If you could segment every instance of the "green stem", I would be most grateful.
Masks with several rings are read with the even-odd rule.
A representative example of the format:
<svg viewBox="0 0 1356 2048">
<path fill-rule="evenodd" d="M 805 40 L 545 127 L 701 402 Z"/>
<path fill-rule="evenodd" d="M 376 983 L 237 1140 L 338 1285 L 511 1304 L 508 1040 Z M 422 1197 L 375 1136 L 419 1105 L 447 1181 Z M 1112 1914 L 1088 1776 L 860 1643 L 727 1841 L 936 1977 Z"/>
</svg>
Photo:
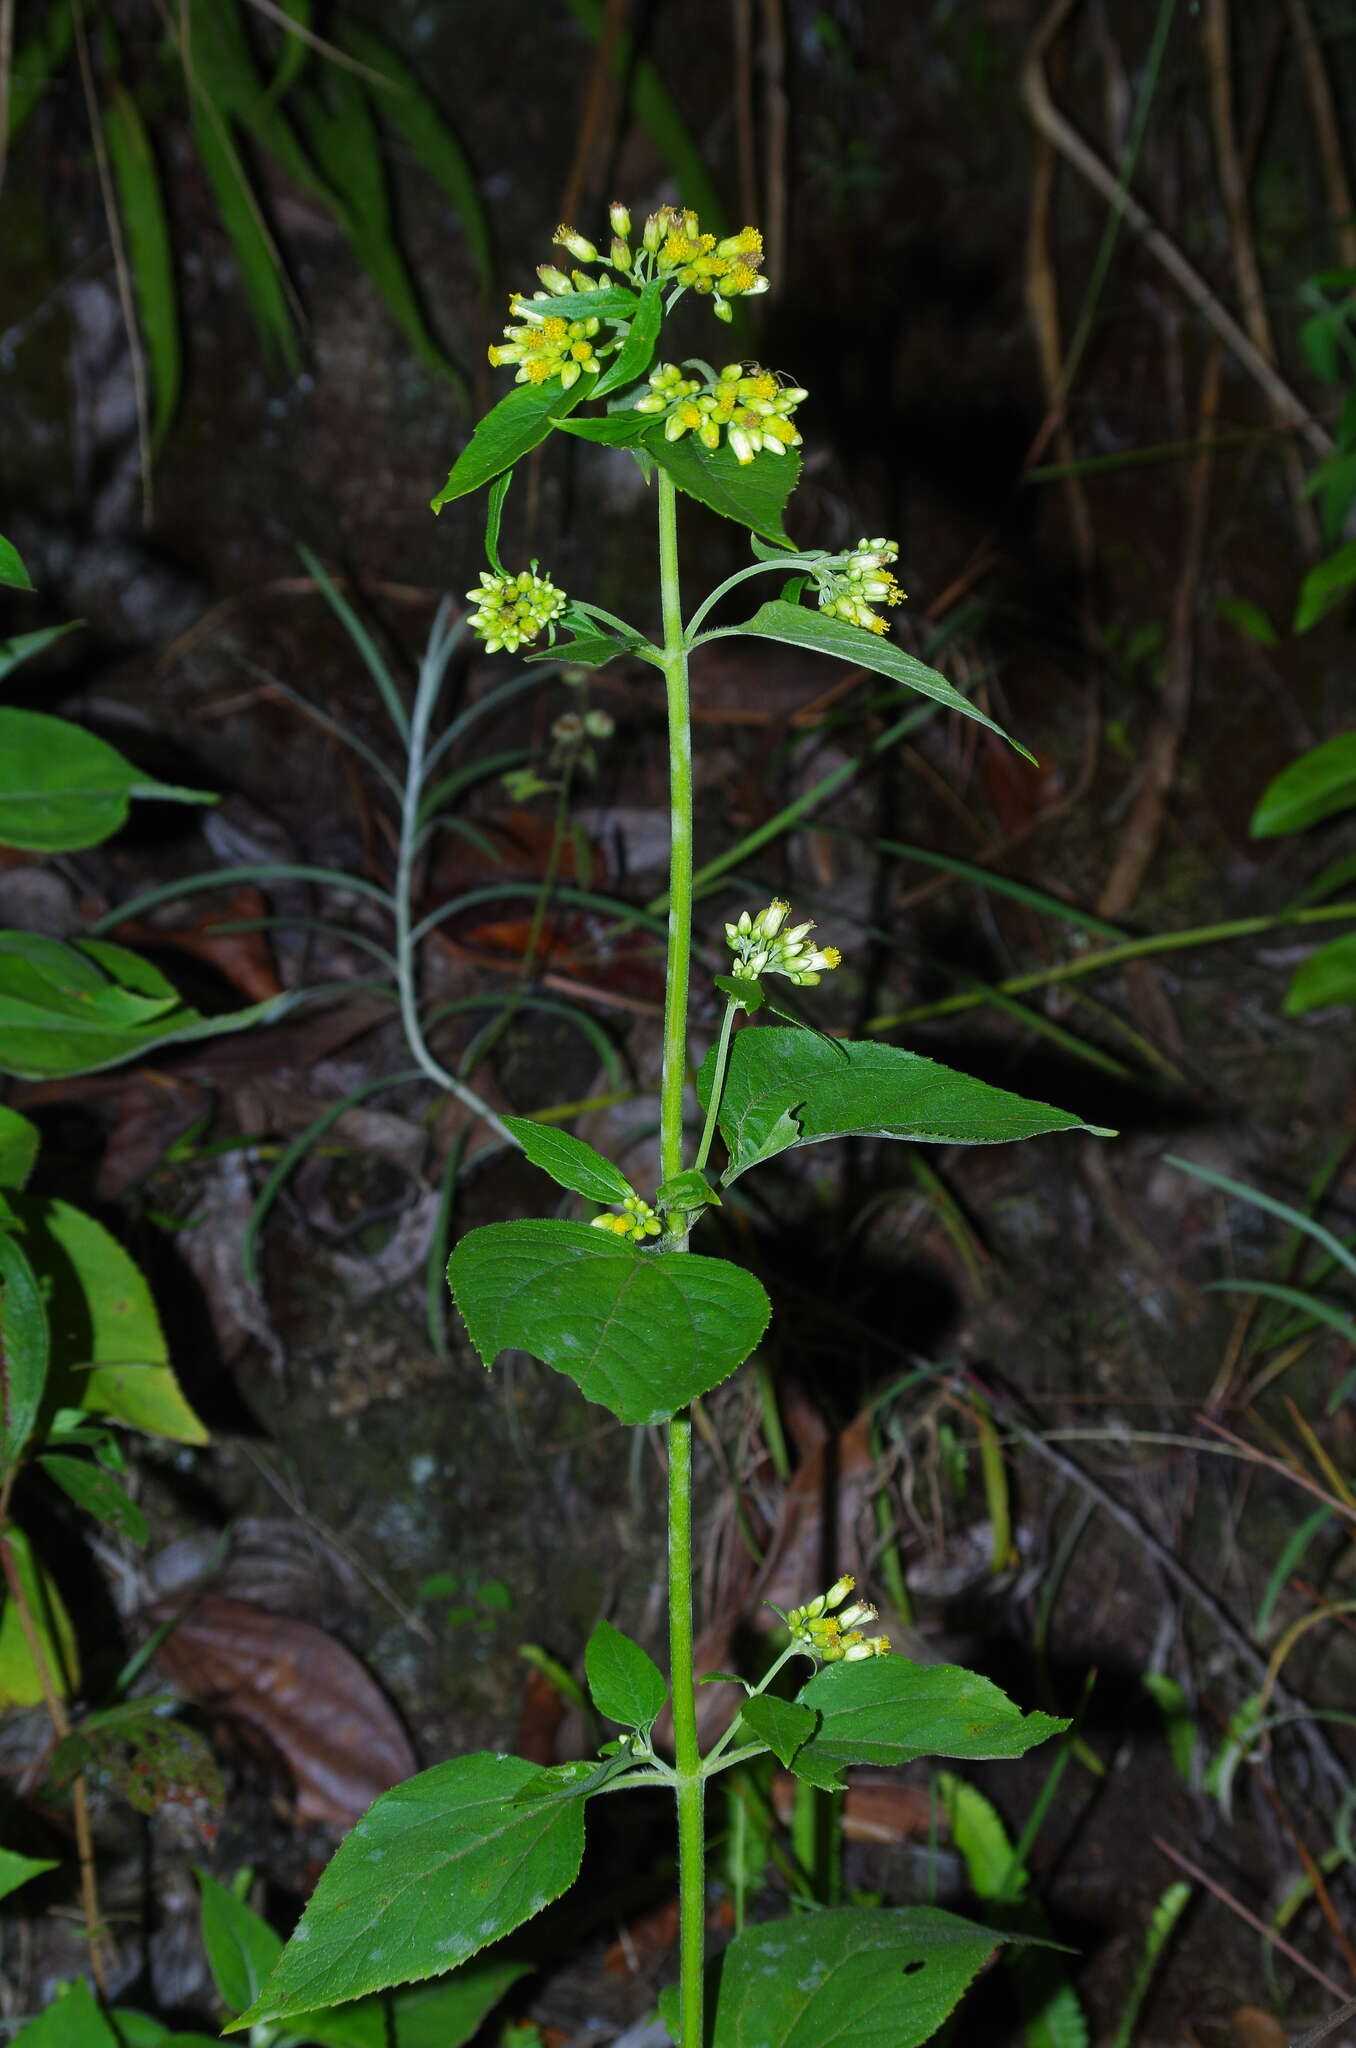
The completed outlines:
<svg viewBox="0 0 1356 2048">
<path fill-rule="evenodd" d="M 697 1728 L 693 1646 L 692 1421 L 687 1411 L 673 1417 L 668 1426 L 668 1567 L 670 1678 L 673 1708 L 680 1899 L 680 2048 L 702 2048 L 705 1926 L 704 1784 Z M 687 1073 L 687 1005 L 691 950 L 693 839 L 690 711 L 678 565 L 676 488 L 662 468 L 657 474 L 660 572 L 670 765 L 671 835 L 667 969 L 660 1104 L 661 1179 L 671 1179 L 682 1170 L 684 1103 Z M 676 1256 L 686 1253 L 685 1238 L 674 1246 Z"/>
<path fill-rule="evenodd" d="M 706 1120 L 694 1164 L 695 1170 L 702 1171 L 706 1166 L 714 1137 L 725 1080 L 734 1022 L 741 1005 L 729 999 L 719 1035 Z"/>
</svg>

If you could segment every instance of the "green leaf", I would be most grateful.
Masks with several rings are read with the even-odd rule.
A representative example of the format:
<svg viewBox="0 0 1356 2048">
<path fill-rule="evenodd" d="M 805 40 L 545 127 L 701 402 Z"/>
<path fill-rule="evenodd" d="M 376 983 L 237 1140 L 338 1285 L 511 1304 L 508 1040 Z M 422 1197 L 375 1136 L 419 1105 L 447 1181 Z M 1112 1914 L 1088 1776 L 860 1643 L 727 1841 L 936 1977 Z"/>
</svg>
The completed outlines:
<svg viewBox="0 0 1356 2048">
<path fill-rule="evenodd" d="M 36 1419 L 47 1380 L 51 1347 L 48 1318 L 37 1276 L 25 1250 L 8 1231 L 0 1230 L 0 1473 L 8 1473 L 22 1455 Z"/>
<path fill-rule="evenodd" d="M 1225 594 L 1216 600 L 1214 608 L 1217 617 L 1231 624 L 1255 644 L 1265 649 L 1275 648 L 1279 643 L 1279 635 L 1265 611 L 1253 601 Z"/>
<path fill-rule="evenodd" d="M 0 681 L 4 679 L 26 661 L 35 657 L 51 645 L 83 625 L 83 621 L 75 620 L 59 625 L 16 636 L 0 643 Z"/>
<path fill-rule="evenodd" d="M 994 731 L 1033 763 L 1035 758 L 940 674 L 883 636 L 819 611 L 778 599 L 765 603 L 753 617 L 733 629 L 742 634 L 770 639 L 816 652 L 883 675 Z"/>
<path fill-rule="evenodd" d="M 1267 786 L 1251 818 L 1250 831 L 1253 837 L 1273 837 L 1301 831 L 1332 815 L 1356 806 L 1356 731 L 1342 733 L 1306 752 L 1281 771 Z"/>
<path fill-rule="evenodd" d="M 935 2033 L 1005 1937 L 935 1907 L 915 1906 L 897 1910 L 844 1908 L 815 1912 L 750 1928 L 730 1943 L 711 1972 L 716 1981 L 709 2048 L 861 2048 L 915 2048 Z M 677 2039 L 678 2003 L 674 1988 L 661 1995 L 661 2013 Z"/>
<path fill-rule="evenodd" d="M 201 1933 L 213 1980 L 220 1997 L 234 2016 L 254 2003 L 282 1953 L 284 1943 L 268 1924 L 233 1892 L 200 1869 L 196 1872 L 201 1894 Z"/>
<path fill-rule="evenodd" d="M 730 1183 L 751 1166 L 790 1147 L 849 1135 L 885 1137 L 910 1141 L 971 1144 L 1007 1142 L 1050 1132 L 1081 1129 L 1100 1135 L 1110 1134 L 1072 1115 L 1002 1090 L 913 1053 L 869 1041 L 837 1041 L 831 1046 L 806 1031 L 758 1026 L 735 1035 L 718 1122 L 731 1159 L 722 1181 Z M 709 1054 L 698 1075 L 698 1094 L 705 1109 L 714 1070 L 714 1054 Z"/>
<path fill-rule="evenodd" d="M 1307 573 L 1302 583 L 1292 630 L 1298 635 L 1308 631 L 1333 609 L 1356 584 L 1356 539 L 1345 543 L 1330 556 Z"/>
<path fill-rule="evenodd" d="M 953 1774 L 939 1771 L 933 1779 L 944 1809 L 953 1844 L 965 1862 L 970 1889 L 980 1901 L 1017 1901 L 1027 1890 L 1030 1876 L 1022 1865 L 1015 1862 L 1012 1845 L 995 1807 L 978 1789 Z"/>
<path fill-rule="evenodd" d="M 0 1104 L 0 1190 L 23 1190 L 38 1155 L 40 1140 L 36 1127 L 17 1112 Z"/>
<path fill-rule="evenodd" d="M 1137 2036 L 1137 2023 L 1140 2011 L 1164 1949 L 1192 1895 L 1190 1886 L 1179 1880 L 1169 1885 L 1161 1895 L 1152 1912 L 1141 1959 L 1109 2048 L 1131 2048 Z"/>
<path fill-rule="evenodd" d="M 1298 1016 L 1332 1004 L 1356 1002 L 1356 934 L 1348 934 L 1317 949 L 1296 969 L 1281 1005 L 1285 1016 Z"/>
<path fill-rule="evenodd" d="M 741 1718 L 756 1738 L 766 1743 L 784 1767 L 791 1768 L 796 1754 L 816 1731 L 819 1716 L 812 1708 L 766 1693 L 757 1693 L 747 1698 L 741 1705 Z"/>
<path fill-rule="evenodd" d="M 262 1996 L 228 2030 L 235 2031 L 450 1970 L 536 1913 L 567 1889 L 578 1872 L 583 1846 L 583 1803 L 576 1801 L 515 1805 L 513 1796 L 540 1768 L 512 1756 L 481 1753 L 443 1762 L 382 1796 L 346 1838 L 325 1871 Z"/>
<path fill-rule="evenodd" d="M 16 548 L 4 535 L 0 533 L 0 586 L 31 592 L 34 588 L 25 565 Z"/>
<path fill-rule="evenodd" d="M 225 1015 L 207 1018 L 182 1003 L 171 983 L 154 966 L 126 948 L 101 940 L 85 939 L 70 943 L 33 933 L 0 931 L 0 1071 L 24 1079 L 40 1080 L 99 1071 L 145 1055 L 151 1048 L 232 1033 L 278 1017 L 291 1005 L 286 997 L 274 998 Z"/>
<path fill-rule="evenodd" d="M 664 424 L 657 421 L 642 438 L 642 447 L 682 491 L 745 528 L 776 540 L 786 540 L 782 522 L 786 504 L 800 476 L 800 458 L 790 449 L 777 457 L 761 451 L 748 465 L 740 465 L 726 441 L 710 452 L 691 433 L 671 442 L 664 439 Z"/>
<path fill-rule="evenodd" d="M 506 1959 L 487 1959 L 470 1963 L 438 1983 L 398 1994 L 393 2002 L 394 2048 L 463 2048 L 514 1983 L 531 1972 L 530 1963 Z M 375 2048 L 387 2048 L 384 2035 Z"/>
<path fill-rule="evenodd" d="M 504 1348 L 520 1348 L 573 1379 L 583 1393 L 629 1425 L 656 1424 L 727 1378 L 757 1345 L 771 1314 L 767 1297 L 754 1276 L 730 1263 L 689 1254 L 642 1253 L 608 1232 L 559 1220 L 494 1224 L 472 1231 L 460 1242 L 449 1263 L 448 1280 L 475 1347 L 488 1367 Z"/>
<path fill-rule="evenodd" d="M 34 1859 L 0 1847 L 0 1900 L 45 1872 L 59 1868 L 59 1862 L 52 1859 Z"/>
<path fill-rule="evenodd" d="M 927 1754 L 966 1759 L 1019 1757 L 1034 1745 L 1067 1728 L 1069 1722 L 1035 1711 L 1025 1714 L 988 1679 L 959 1667 L 918 1665 L 898 1654 L 857 1662 L 826 1665 L 803 1687 L 798 1700 L 821 1715 L 820 1725 L 796 1761 L 825 1766 L 835 1777 L 850 1763 L 869 1763 L 888 1768 Z"/>
<path fill-rule="evenodd" d="M 11 1519 L 0 1542 L 7 1545 L 49 1671 L 60 1695 L 67 1698 L 78 1688 L 80 1677 L 79 1659 L 71 1620 L 51 1577 L 35 1556 L 26 1536 Z M 45 1700 L 45 1691 L 14 1599 L 6 1593 L 0 1611 L 0 1708 L 37 1706 Z"/>
<path fill-rule="evenodd" d="M 600 445 L 626 447 L 635 446 L 653 423 L 652 416 L 628 408 L 600 416 L 559 418 L 552 423 L 563 432 Z"/>
<path fill-rule="evenodd" d="M 392 83 L 393 90 L 381 93 L 375 103 L 382 118 L 400 133 L 426 172 L 434 179 L 454 207 L 483 289 L 490 288 L 493 267 L 488 222 L 471 168 L 444 115 L 422 87 L 416 74 L 374 31 L 346 17 L 337 23 L 333 32 L 340 46 Z"/>
<path fill-rule="evenodd" d="M 672 1211 L 687 1215 L 694 1215 L 709 1206 L 721 1206 L 720 1198 L 703 1173 L 696 1169 L 685 1169 L 661 1184 L 656 1195 L 656 1206 L 662 1211 Z"/>
<path fill-rule="evenodd" d="M 327 178 L 351 247 L 397 320 L 420 361 L 464 392 L 464 380 L 433 338 L 405 262 L 391 212 L 385 169 L 370 100 L 360 80 L 348 71 L 331 66 L 322 89 L 294 95 L 311 152 Z"/>
<path fill-rule="evenodd" d="M 159 783 L 132 766 L 111 745 L 72 722 L 29 711 L 0 707 L 0 844 L 43 853 L 72 851 L 95 845 L 125 825 L 131 798 L 152 798 L 200 804 L 215 803 L 213 795 Z"/>
<path fill-rule="evenodd" d="M 1161 1715 L 1170 1756 L 1178 1775 L 1189 1789 L 1195 1789 L 1194 1765 L 1197 1742 L 1197 1731 L 1186 1692 L 1180 1682 L 1163 1672 L 1146 1672 L 1142 1678 L 1144 1688 L 1154 1700 Z M 1321 1508 L 1316 1514 L 1325 1518 L 1330 1511 Z"/>
<path fill-rule="evenodd" d="M 99 1222 L 64 1201 L 17 1196 L 12 1205 L 24 1229 L 25 1248 L 48 1293 L 48 1308 L 52 1337 L 52 1374 L 57 1404 L 102 1415 L 150 1435 L 193 1446 L 208 1441 L 207 1432 L 185 1400 L 169 1361 L 169 1353 L 150 1289 L 131 1257 Z"/>
<path fill-rule="evenodd" d="M 293 303 L 280 256 L 269 230 L 252 180 L 236 146 L 228 116 L 203 86 L 196 65 L 196 37 L 192 110 L 197 153 L 211 185 L 217 209 L 232 246 L 254 322 L 267 351 L 275 354 L 293 370 L 299 361 Z"/>
<path fill-rule="evenodd" d="M 75 1504 L 98 1521 L 142 1547 L 149 1538 L 144 1514 L 115 1477 L 98 1465 L 87 1460 L 56 1454 L 45 1454 L 38 1460 L 42 1467 Z"/>
<path fill-rule="evenodd" d="M 767 993 L 760 979 L 723 974 L 718 974 L 713 977 L 714 986 L 730 1000 L 736 1002 L 749 1015 L 755 1014 L 767 1002 Z"/>
<path fill-rule="evenodd" d="M 62 1986 L 48 2007 L 12 2038 L 9 2048 L 121 2048 L 119 2041 L 82 1978 Z"/>
<path fill-rule="evenodd" d="M 664 1706 L 669 1692 L 661 1671 L 645 1650 L 603 1618 L 593 1630 L 586 1648 L 586 1673 L 593 1702 L 601 1715 L 628 1728 L 647 1731 Z"/>
<path fill-rule="evenodd" d="M 6 130 L 9 148 L 13 149 L 23 128 L 55 75 L 65 63 L 72 47 L 74 26 L 71 0 L 51 0 L 38 19 L 38 25 L 16 49 L 12 61 L 8 106 L 0 112 L 0 129 Z"/>
<path fill-rule="evenodd" d="M 549 1175 L 558 1184 L 601 1204 L 619 1204 L 636 1192 L 621 1171 L 586 1142 L 565 1131 L 526 1118 L 510 1116 L 503 1121 L 518 1140 L 528 1160 Z"/>
<path fill-rule="evenodd" d="M 595 379 L 586 373 L 566 392 L 556 378 L 543 385 L 517 384 L 481 419 L 453 465 L 445 486 L 430 503 L 436 515 L 446 504 L 484 485 L 521 459 L 549 435 L 554 421 L 591 396 Z"/>
<path fill-rule="evenodd" d="M 179 317 L 169 225 L 157 165 L 139 109 L 124 87 L 115 79 L 108 88 L 102 122 L 117 189 L 119 209 L 126 232 L 127 253 L 150 370 L 153 396 L 153 442 L 158 445 L 163 439 L 177 407 L 183 375 Z"/>
<path fill-rule="evenodd" d="M 600 633 L 571 639 L 523 656 L 525 663 L 547 662 L 597 668 L 629 651 L 628 643 L 608 633 Z"/>
<path fill-rule="evenodd" d="M 643 288 L 628 333 L 616 355 L 603 373 L 593 395 L 597 399 L 634 382 L 649 371 L 663 321 L 663 281 L 656 278 Z"/>
</svg>

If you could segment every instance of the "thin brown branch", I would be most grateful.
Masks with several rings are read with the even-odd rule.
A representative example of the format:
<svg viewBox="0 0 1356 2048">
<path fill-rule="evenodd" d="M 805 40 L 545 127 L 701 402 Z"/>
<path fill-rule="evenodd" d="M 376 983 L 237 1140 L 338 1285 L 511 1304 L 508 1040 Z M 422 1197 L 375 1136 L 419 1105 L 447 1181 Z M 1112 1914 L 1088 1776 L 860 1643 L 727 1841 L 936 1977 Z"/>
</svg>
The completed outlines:
<svg viewBox="0 0 1356 2048">
<path fill-rule="evenodd" d="M 1330 212 L 1337 237 L 1341 265 L 1356 268 L 1356 204 L 1346 170 L 1341 143 L 1341 131 L 1324 62 L 1305 0 L 1287 0 L 1288 11 L 1298 46 L 1308 101 L 1328 193 Z"/>
<path fill-rule="evenodd" d="M 763 114 L 765 133 L 763 209 L 768 272 L 775 282 L 784 281 L 787 243 L 787 181 L 786 177 L 788 104 L 785 76 L 786 29 L 782 0 L 762 0 L 763 48 Z"/>
<path fill-rule="evenodd" d="M 1278 1951 L 1337 1998 L 1343 1999 L 1345 1990 L 1252 1912 L 1199 1866 L 1155 1834 L 1151 1839 L 1155 1847 L 1195 1881 L 1203 1886 Z"/>
</svg>

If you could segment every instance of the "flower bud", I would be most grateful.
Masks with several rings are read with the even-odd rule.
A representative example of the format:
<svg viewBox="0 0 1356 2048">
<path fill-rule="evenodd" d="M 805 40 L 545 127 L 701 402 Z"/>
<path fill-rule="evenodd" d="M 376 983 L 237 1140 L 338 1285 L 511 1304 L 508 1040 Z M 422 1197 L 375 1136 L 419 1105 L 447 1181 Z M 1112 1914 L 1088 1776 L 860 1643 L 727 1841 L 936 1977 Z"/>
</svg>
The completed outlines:
<svg viewBox="0 0 1356 2048">
<path fill-rule="evenodd" d="M 582 262 L 592 262 L 598 260 L 598 249 L 589 239 L 567 224 L 561 224 L 557 228 L 552 239 L 559 246 L 564 248 Z"/>
</svg>

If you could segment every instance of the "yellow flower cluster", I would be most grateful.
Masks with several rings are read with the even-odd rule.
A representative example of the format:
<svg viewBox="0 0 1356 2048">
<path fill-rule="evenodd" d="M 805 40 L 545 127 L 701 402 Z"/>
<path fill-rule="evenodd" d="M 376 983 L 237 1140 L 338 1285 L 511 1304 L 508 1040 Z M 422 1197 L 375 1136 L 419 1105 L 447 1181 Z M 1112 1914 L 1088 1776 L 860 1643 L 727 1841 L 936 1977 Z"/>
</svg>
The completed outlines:
<svg viewBox="0 0 1356 2048">
<path fill-rule="evenodd" d="M 807 936 L 814 928 L 812 920 L 784 929 L 791 905 L 783 899 L 775 899 L 762 911 L 753 916 L 747 911 L 740 912 L 739 920 L 725 924 L 726 941 L 734 955 L 731 972 L 736 977 L 752 980 L 766 974 L 778 974 L 801 986 L 817 986 L 823 973 L 838 968 L 842 956 L 836 947 L 817 948 L 807 942 Z"/>
<path fill-rule="evenodd" d="M 506 342 L 489 346 L 488 358 L 494 368 L 511 363 L 518 365 L 515 381 L 541 385 L 558 375 L 566 391 L 586 372 L 596 372 L 601 367 L 600 354 L 594 345 L 602 324 L 596 316 L 574 321 L 541 309 L 544 303 L 549 307 L 550 293 L 539 293 L 527 301 L 517 295 L 510 299 L 510 311 L 519 315 L 519 323 L 505 326 Z M 602 345 L 603 355 L 616 345 L 615 339 Z M 564 280 L 567 291 L 575 289 L 568 280 Z"/>
<path fill-rule="evenodd" d="M 887 566 L 898 559 L 898 544 L 883 538 L 862 539 L 850 554 L 827 558 L 813 570 L 818 584 L 818 607 L 881 636 L 889 631 L 889 621 L 871 608 L 878 603 L 896 607 L 906 595 Z"/>
<path fill-rule="evenodd" d="M 860 1625 L 878 1620 L 877 1610 L 865 1601 L 842 1605 L 856 1585 L 852 1574 L 844 1574 L 827 1592 L 788 1612 L 785 1618 L 797 1647 L 822 1662 L 861 1661 L 892 1653 L 887 1635 L 865 1636 Z"/>
<path fill-rule="evenodd" d="M 660 1234 L 661 1224 L 653 1207 L 638 1196 L 628 1196 L 622 1204 L 622 1214 L 602 1213 L 592 1219 L 592 1226 L 637 1241 Z"/>
<path fill-rule="evenodd" d="M 636 402 L 635 411 L 663 416 L 665 439 L 674 442 L 690 431 L 704 447 L 714 452 L 720 443 L 722 429 L 738 462 L 745 467 L 761 450 L 780 456 L 803 440 L 791 417 L 808 392 L 802 387 L 780 385 L 773 374 L 757 365 L 729 364 L 705 380 L 684 375 L 678 365 L 663 362 L 649 375 L 650 390 Z"/>
</svg>

